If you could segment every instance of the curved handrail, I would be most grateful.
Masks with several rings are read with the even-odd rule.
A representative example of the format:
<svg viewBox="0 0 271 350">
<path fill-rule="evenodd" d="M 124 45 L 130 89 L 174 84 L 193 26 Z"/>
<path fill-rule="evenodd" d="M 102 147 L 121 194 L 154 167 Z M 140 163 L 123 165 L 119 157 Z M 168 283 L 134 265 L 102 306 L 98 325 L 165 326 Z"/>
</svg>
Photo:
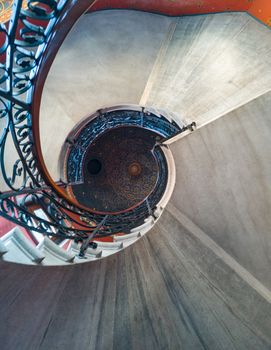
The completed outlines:
<svg viewBox="0 0 271 350">
<path fill-rule="evenodd" d="M 38 220 L 38 226 L 34 227 L 36 216 L 28 212 L 25 206 L 13 203 L 11 194 L 6 195 L 0 192 L 0 210 L 2 215 L 15 222 L 40 232 L 50 230 L 50 235 L 54 234 L 53 228 L 57 229 L 62 237 L 66 236 L 70 238 L 75 234 L 84 238 L 86 233 L 91 233 L 107 213 L 93 210 L 82 205 L 68 195 L 68 193 L 51 178 L 43 158 L 40 139 L 39 120 L 40 107 L 43 88 L 50 68 L 59 49 L 65 38 L 79 17 L 87 11 L 91 5 L 97 3 L 93 0 L 88 1 L 66 0 L 42 0 L 38 2 L 34 0 L 28 0 L 26 9 L 22 9 L 23 0 L 16 0 L 8 31 L 5 26 L 0 29 L 8 39 L 8 45 L 2 48 L 6 56 L 6 66 L 0 65 L 5 73 L 4 79 L 7 85 L 6 91 L 0 88 L 0 117 L 7 118 L 7 126 L 2 132 L 0 139 L 0 160 L 4 178 L 14 196 L 18 196 L 29 189 L 34 189 L 28 193 L 43 206 L 40 196 L 44 196 L 44 200 L 51 203 L 47 213 L 52 220 Z M 124 211 L 110 214 L 108 224 L 103 230 L 103 234 L 109 234 L 124 229 L 130 229 L 136 221 L 144 219 L 145 211 L 132 212 L 137 205 Z M 4 158 L 6 141 L 9 131 L 12 135 L 18 158 L 14 164 L 11 178 L 6 173 Z M 94 224 L 86 227 L 84 219 L 93 220 Z M 67 218 L 69 222 L 69 227 L 64 223 Z M 16 183 L 16 179 L 20 180 L 19 186 Z M 79 223 L 80 228 L 76 228 Z"/>
<path fill-rule="evenodd" d="M 35 154 L 39 168 L 47 185 L 51 187 L 56 193 L 67 201 L 71 205 L 79 208 L 84 211 L 97 214 L 104 214 L 102 213 L 93 211 L 89 208 L 83 206 L 69 196 L 63 189 L 56 185 L 54 181 L 50 175 L 45 163 L 42 152 L 40 137 L 39 119 L 41 100 L 44 85 L 48 74 L 55 57 L 65 38 L 81 15 L 83 15 L 96 0 L 86 1 L 81 1 L 71 0 L 68 1 L 52 31 L 50 38 L 46 44 L 46 48 L 39 66 L 34 83 L 34 87 L 32 99 L 33 102 L 31 107 L 33 139 L 35 147 Z"/>
<path fill-rule="evenodd" d="M 38 200 L 41 193 L 45 199 L 51 203 L 48 212 L 54 222 L 42 220 L 26 210 L 25 204 L 19 205 L 13 202 L 12 195 L 0 192 L 0 199 L 1 215 L 20 225 L 21 223 L 30 229 L 54 232 L 53 227 L 59 224 L 58 233 L 69 236 L 75 234 L 84 235 L 94 229 L 89 226 L 82 229 L 73 229 L 72 224 L 76 223 L 81 213 L 77 206 L 72 207 L 63 201 L 63 189 L 58 192 L 62 194 L 59 199 L 54 190 L 55 184 L 47 180 L 48 173 L 37 163 L 42 160 L 42 155 L 39 151 L 39 143 L 35 144 L 35 138 L 39 133 L 33 133 L 35 121 L 35 114 L 32 115 L 32 108 L 35 104 L 34 96 L 35 86 L 35 78 L 40 71 L 40 63 L 44 61 L 45 53 L 49 52 L 48 48 L 55 37 L 56 33 L 58 38 L 64 38 L 76 20 L 94 1 L 80 1 L 79 5 L 77 1 L 55 0 L 43 0 L 39 2 L 32 0 L 28 0 L 26 9 L 23 5 L 23 0 L 14 0 L 12 17 L 9 23 L 9 29 L 5 24 L 0 27 L 1 33 L 5 36 L 7 45 L 2 46 L 0 53 L 5 55 L 6 64 L 0 64 L 1 71 L 5 74 L 1 76 L 0 99 L 0 116 L 6 122 L 6 126 L 1 130 L 0 145 L 0 163 L 3 177 L 5 182 L 12 191 L 14 196 L 19 196 L 28 188 L 34 188 L 33 199 Z M 14 163 L 13 170 L 7 170 L 5 163 L 5 150 L 9 134 L 12 137 L 17 159 Z M 50 51 L 54 57 L 58 48 L 52 44 Z M 69 222 L 68 227 L 64 221 L 68 218 Z M 96 223 L 102 219 L 97 216 Z M 45 188 L 48 182 L 49 191 Z M 72 213 L 70 217 L 66 212 Z M 5 82 L 7 87 L 2 87 Z M 34 224 L 37 219 L 39 224 Z M 72 7 L 76 11 L 71 11 Z"/>
</svg>

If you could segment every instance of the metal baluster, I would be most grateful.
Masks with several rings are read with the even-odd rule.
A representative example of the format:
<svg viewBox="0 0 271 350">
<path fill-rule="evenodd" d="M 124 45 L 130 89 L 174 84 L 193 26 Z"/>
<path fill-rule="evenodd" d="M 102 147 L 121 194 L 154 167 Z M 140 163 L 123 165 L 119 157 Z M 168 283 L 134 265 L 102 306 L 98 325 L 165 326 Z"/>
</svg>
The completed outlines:
<svg viewBox="0 0 271 350">
<path fill-rule="evenodd" d="M 105 223 L 108 217 L 108 215 L 106 215 L 103 219 L 97 226 L 95 229 L 84 242 L 81 246 L 80 250 L 79 257 L 83 258 L 85 256 L 85 252 L 87 249 L 91 241 L 95 236 L 96 234 Z M 93 247 L 94 249 L 97 247 Z"/>
</svg>

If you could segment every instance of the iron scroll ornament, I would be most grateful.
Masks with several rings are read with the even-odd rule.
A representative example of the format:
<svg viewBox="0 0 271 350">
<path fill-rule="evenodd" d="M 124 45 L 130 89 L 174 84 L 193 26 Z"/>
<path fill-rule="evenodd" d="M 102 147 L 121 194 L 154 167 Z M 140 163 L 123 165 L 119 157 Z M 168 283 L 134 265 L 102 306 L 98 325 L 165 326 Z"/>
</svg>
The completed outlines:
<svg viewBox="0 0 271 350">
<path fill-rule="evenodd" d="M 53 235 L 59 234 L 64 237 L 85 237 L 95 229 L 96 222 L 103 218 L 83 211 L 67 202 L 55 193 L 50 182 L 46 183 L 43 170 L 38 161 L 42 156 L 38 149 L 33 130 L 33 122 L 35 117 L 31 112 L 35 99 L 34 94 L 36 78 L 39 74 L 39 69 L 46 50 L 50 45 L 57 24 L 60 25 L 61 19 L 69 9 L 71 11 L 75 5 L 83 10 L 82 5 L 87 9 L 93 1 L 82 1 L 79 7 L 77 1 L 67 1 L 43 0 L 38 2 L 30 0 L 25 4 L 22 0 L 14 1 L 12 15 L 8 25 L 1 23 L 0 32 L 3 44 L 0 49 L 0 117 L 1 121 L 0 150 L 0 163 L 3 182 L 9 191 L 1 191 L 0 196 L 1 215 L 14 222 L 29 229 Z M 38 202 L 50 219 L 44 220 L 29 212 L 25 204 L 25 200 L 18 201 L 22 196 L 33 202 Z M 12 154 L 16 155 L 12 167 L 7 160 L 7 155 L 13 147 Z M 93 222 L 93 227 L 85 224 L 87 220 Z M 47 205 L 42 205 L 42 199 L 47 198 Z M 73 22 L 70 27 L 65 26 L 67 33 Z M 74 226 L 81 227 L 74 230 Z"/>
<path fill-rule="evenodd" d="M 1 23 L 0 30 L 1 39 L 0 56 L 0 120 L 1 124 L 0 145 L 0 164 L 4 188 L 0 193 L 0 215 L 28 229 L 56 237 L 84 240 L 95 231 L 97 235 L 104 236 L 119 232 L 128 232 L 136 223 L 141 222 L 155 208 L 150 208 L 149 202 L 139 208 L 135 208 L 121 215 L 109 215 L 104 222 L 105 215 L 87 210 L 73 201 L 65 191 L 66 183 L 60 186 L 53 181 L 48 172 L 42 156 L 39 134 L 39 113 L 42 91 L 48 72 L 60 46 L 68 33 L 78 18 L 87 11 L 94 1 L 77 0 L 50 0 L 32 1 L 14 0 L 12 16 L 8 25 Z M 43 219 L 28 210 L 27 202 L 35 203 L 44 210 L 48 219 Z M 13 152 L 16 156 L 11 166 L 7 159 L 7 151 L 13 146 Z M 102 227 L 98 225 L 103 222 Z"/>
</svg>

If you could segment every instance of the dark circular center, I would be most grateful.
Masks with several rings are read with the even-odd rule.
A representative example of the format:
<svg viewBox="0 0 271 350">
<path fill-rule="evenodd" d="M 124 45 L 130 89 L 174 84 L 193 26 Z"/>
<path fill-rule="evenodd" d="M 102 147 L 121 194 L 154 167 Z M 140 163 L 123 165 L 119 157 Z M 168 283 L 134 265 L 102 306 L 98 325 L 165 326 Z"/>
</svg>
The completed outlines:
<svg viewBox="0 0 271 350">
<path fill-rule="evenodd" d="M 101 162 L 97 159 L 92 159 L 88 162 L 87 167 L 87 169 L 90 175 L 97 175 L 101 170 L 102 166 Z"/>
<path fill-rule="evenodd" d="M 126 126 L 109 130 L 96 138 L 94 142 L 90 145 L 85 154 L 83 166 L 84 183 L 73 186 L 73 192 L 76 198 L 81 204 L 99 211 L 108 212 L 117 212 L 126 210 L 139 204 L 147 198 L 156 186 L 159 170 L 157 161 L 152 151 L 154 145 L 156 141 L 156 134 L 148 130 L 132 126 Z"/>
</svg>

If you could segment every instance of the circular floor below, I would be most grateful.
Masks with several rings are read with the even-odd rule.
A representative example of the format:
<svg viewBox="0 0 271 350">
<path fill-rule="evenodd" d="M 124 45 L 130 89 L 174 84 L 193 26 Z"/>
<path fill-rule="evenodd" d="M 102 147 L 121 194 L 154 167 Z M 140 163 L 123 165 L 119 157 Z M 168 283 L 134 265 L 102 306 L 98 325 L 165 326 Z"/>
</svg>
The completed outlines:
<svg viewBox="0 0 271 350">
<path fill-rule="evenodd" d="M 101 135 L 89 148 L 85 156 L 83 164 L 83 172 L 84 182 L 80 185 L 76 185 L 72 187 L 74 195 L 78 201 L 85 206 L 98 211 L 117 212 L 125 210 L 135 206 L 143 201 L 152 192 L 156 185 L 158 177 L 158 167 L 157 162 L 152 150 L 156 140 L 156 136 L 153 132 L 137 127 L 121 127 L 109 131 Z"/>
</svg>

